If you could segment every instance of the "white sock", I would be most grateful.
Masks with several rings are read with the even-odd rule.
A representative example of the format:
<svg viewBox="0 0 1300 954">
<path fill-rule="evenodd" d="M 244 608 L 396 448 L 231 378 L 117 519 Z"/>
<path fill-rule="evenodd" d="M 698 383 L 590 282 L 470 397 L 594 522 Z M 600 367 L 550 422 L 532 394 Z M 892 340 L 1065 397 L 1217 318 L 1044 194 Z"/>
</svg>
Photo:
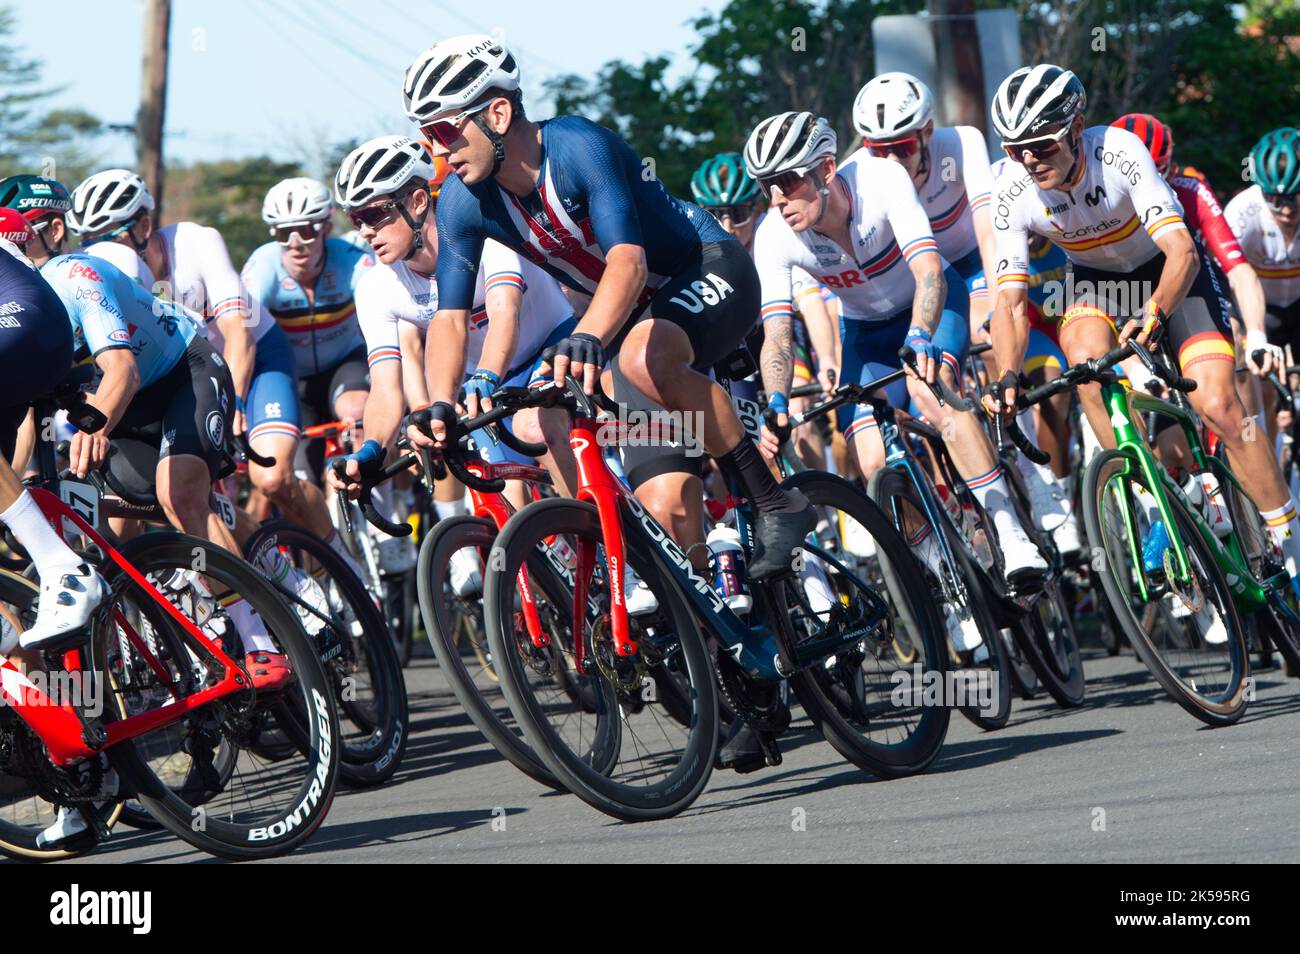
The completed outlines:
<svg viewBox="0 0 1300 954">
<path fill-rule="evenodd" d="M 0 514 L 0 521 L 7 525 L 31 557 L 40 577 L 53 579 L 61 571 L 82 561 L 59 536 L 45 517 L 32 495 L 25 488 L 12 506 Z"/>
<path fill-rule="evenodd" d="M 1260 510 L 1260 514 L 1267 526 L 1274 542 L 1283 552 L 1288 572 L 1295 577 L 1300 566 L 1300 522 L 1294 502 L 1289 501 L 1281 507 L 1270 511 Z"/>
<path fill-rule="evenodd" d="M 1009 534 L 1023 536 L 1023 531 L 1010 506 L 1010 499 L 1002 467 L 998 465 L 987 473 L 971 478 L 966 478 L 965 482 L 979 503 L 992 518 L 999 535 L 1005 537 Z"/>
<path fill-rule="evenodd" d="M 449 501 L 435 500 L 435 510 L 440 521 L 449 518 L 466 514 L 468 510 L 465 500 L 463 498 L 453 501 Z"/>
<path fill-rule="evenodd" d="M 267 633 L 267 628 L 260 616 L 246 601 L 241 598 L 225 607 L 227 613 L 238 634 L 246 653 L 259 651 L 271 653 L 281 652 Z"/>
</svg>

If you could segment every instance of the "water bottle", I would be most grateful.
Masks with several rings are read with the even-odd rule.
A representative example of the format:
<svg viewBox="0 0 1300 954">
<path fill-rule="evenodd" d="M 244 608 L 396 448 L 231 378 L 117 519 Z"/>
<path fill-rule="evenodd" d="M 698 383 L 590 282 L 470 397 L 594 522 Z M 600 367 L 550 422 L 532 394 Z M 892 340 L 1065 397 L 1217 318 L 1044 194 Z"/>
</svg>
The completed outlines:
<svg viewBox="0 0 1300 954">
<path fill-rule="evenodd" d="M 747 583 L 743 549 L 738 531 L 728 526 L 718 525 L 710 533 L 706 541 L 714 559 L 714 589 L 724 600 L 734 613 L 747 614 L 752 609 L 752 598 Z"/>
<path fill-rule="evenodd" d="M 1232 522 L 1217 477 L 1209 472 L 1202 471 L 1188 475 L 1182 486 L 1190 502 L 1199 509 L 1216 536 L 1225 537 L 1232 532 Z"/>
</svg>

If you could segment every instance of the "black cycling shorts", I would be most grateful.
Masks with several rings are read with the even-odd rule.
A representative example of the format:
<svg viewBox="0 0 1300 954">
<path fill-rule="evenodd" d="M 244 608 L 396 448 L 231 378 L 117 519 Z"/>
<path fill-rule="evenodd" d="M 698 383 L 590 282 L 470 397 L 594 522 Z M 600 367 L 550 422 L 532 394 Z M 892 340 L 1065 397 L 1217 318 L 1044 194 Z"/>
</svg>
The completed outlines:
<svg viewBox="0 0 1300 954">
<path fill-rule="evenodd" d="M 752 260 L 739 241 L 730 240 L 702 245 L 699 257 L 673 275 L 633 317 L 611 346 L 611 353 L 617 352 L 631 325 L 648 317 L 670 321 L 684 329 L 690 338 L 695 357 L 692 367 L 705 373 L 738 348 L 757 324 L 760 301 L 759 279 Z M 695 452 L 681 446 L 660 445 L 623 447 L 624 469 L 634 489 L 656 475 L 673 472 L 699 475 L 703 459 Z M 628 383 L 615 359 L 613 367 L 615 399 L 631 409 L 648 412 L 663 410 Z"/>
<path fill-rule="evenodd" d="M 72 366 L 73 350 L 72 328 L 60 298 L 37 272 L 7 253 L 0 251 L 0 456 L 8 462 L 14 452 L 18 431 L 33 400 L 53 390 Z M 12 462 L 20 470 L 25 462 Z"/>
<path fill-rule="evenodd" d="M 196 337 L 187 348 L 183 357 L 167 375 L 137 393 L 111 435 L 113 442 L 132 441 L 158 448 L 158 459 L 182 454 L 204 459 L 214 480 L 227 463 L 225 444 L 235 404 L 234 386 L 228 367 L 207 339 Z"/>
<path fill-rule="evenodd" d="M 1218 268 L 1208 263 L 1208 258 L 1199 247 L 1201 266 L 1183 303 L 1167 319 L 1164 335 L 1183 372 L 1199 362 L 1209 360 L 1234 360 L 1233 335 L 1230 322 L 1231 310 L 1226 282 Z M 1120 328 L 1131 318 L 1140 316 L 1141 310 L 1159 283 L 1165 259 L 1162 252 L 1129 273 L 1110 272 L 1070 263 L 1075 298 L 1067 306 L 1060 323 L 1061 330 L 1077 318 L 1099 309 Z"/>
<path fill-rule="evenodd" d="M 370 379 L 365 346 L 360 346 L 348 355 L 333 368 L 298 379 L 304 425 L 324 423 L 335 420 L 334 404 L 342 394 L 351 391 L 370 391 Z"/>
</svg>

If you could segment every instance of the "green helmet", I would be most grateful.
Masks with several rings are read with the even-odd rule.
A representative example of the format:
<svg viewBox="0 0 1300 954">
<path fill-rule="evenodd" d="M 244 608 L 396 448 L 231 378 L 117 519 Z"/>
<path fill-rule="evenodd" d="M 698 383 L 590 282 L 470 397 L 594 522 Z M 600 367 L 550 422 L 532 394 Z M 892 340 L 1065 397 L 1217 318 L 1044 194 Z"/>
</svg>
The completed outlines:
<svg viewBox="0 0 1300 954">
<path fill-rule="evenodd" d="M 740 205 L 752 201 L 758 197 L 758 186 L 746 170 L 743 158 L 739 153 L 732 152 L 719 154 L 705 161 L 695 172 L 691 181 L 691 188 L 696 202 L 702 206 L 709 207 Z"/>
<path fill-rule="evenodd" d="M 1255 181 L 1265 193 L 1279 195 L 1292 195 L 1300 193 L 1300 130 L 1293 127 L 1281 127 L 1270 132 L 1260 139 L 1251 152 L 1251 163 Z"/>
<path fill-rule="evenodd" d="M 70 194 L 64 185 L 52 178 L 43 176 L 24 174 L 8 177 L 0 181 L 0 206 L 17 210 L 30 222 L 34 222 L 47 215 L 68 213 L 72 205 Z"/>
</svg>

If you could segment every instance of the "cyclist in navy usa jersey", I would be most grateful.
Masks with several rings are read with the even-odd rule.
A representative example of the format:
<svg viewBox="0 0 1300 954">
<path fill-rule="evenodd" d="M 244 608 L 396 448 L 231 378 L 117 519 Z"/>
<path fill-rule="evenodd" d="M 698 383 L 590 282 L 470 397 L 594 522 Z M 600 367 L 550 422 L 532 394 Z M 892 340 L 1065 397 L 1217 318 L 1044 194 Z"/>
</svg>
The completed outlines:
<svg viewBox="0 0 1300 954">
<path fill-rule="evenodd" d="M 441 323 L 467 321 L 483 244 L 491 238 L 541 266 L 563 284 L 594 297 L 574 332 L 557 346 L 552 371 L 558 380 L 571 373 L 591 389 L 608 356 L 618 353 L 613 365 L 617 397 L 635 391 L 670 411 L 703 415 L 703 446 L 753 501 L 758 513 L 752 577 L 769 577 L 792 569 L 792 556 L 815 523 L 814 509 L 800 493 L 784 491 L 773 478 L 719 386 L 708 377 L 708 369 L 735 350 L 758 319 L 758 275 L 746 251 L 700 208 L 671 197 L 618 135 L 587 120 L 569 115 L 537 124 L 523 113 L 517 64 L 507 49 L 488 36 L 468 34 L 439 43 L 422 53 L 408 70 L 403 84 L 407 115 L 419 125 L 436 156 L 445 156 L 453 172 L 439 198 L 437 282 L 441 301 L 429 334 Z M 702 489 L 692 476 L 693 488 L 677 482 L 674 493 L 641 497 L 685 547 L 702 539 Z M 425 352 L 431 380 L 460 380 L 461 354 L 429 347 Z M 454 413 L 451 393 L 432 393 L 437 438 Z M 769 393 L 788 394 L 788 369 L 785 382 L 768 381 Z"/>
</svg>

